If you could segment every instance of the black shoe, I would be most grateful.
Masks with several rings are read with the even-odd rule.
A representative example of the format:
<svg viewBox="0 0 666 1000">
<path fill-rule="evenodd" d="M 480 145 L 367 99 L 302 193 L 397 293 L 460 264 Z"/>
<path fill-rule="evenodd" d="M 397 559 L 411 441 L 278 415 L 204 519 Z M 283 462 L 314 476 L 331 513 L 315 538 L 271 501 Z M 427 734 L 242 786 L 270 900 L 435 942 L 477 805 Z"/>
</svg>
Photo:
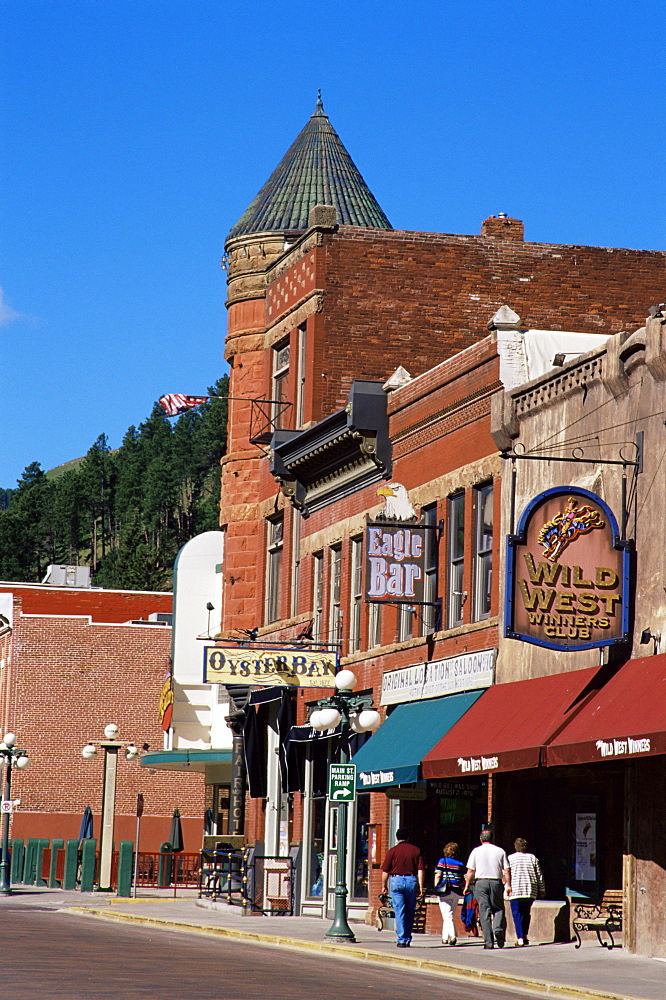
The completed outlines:
<svg viewBox="0 0 666 1000">
<path fill-rule="evenodd" d="M 497 936 L 496 934 L 496 943 L 497 947 L 501 949 L 502 948 L 504 947 L 505 941 L 504 936 Z"/>
<path fill-rule="evenodd" d="M 484 944 L 484 949 L 487 950 L 492 950 L 494 947 L 494 945 L 492 944 Z"/>
<path fill-rule="evenodd" d="M 397 942 L 397 947 L 400 948 L 406 948 L 410 947 L 410 943 L 408 942 Z"/>
</svg>

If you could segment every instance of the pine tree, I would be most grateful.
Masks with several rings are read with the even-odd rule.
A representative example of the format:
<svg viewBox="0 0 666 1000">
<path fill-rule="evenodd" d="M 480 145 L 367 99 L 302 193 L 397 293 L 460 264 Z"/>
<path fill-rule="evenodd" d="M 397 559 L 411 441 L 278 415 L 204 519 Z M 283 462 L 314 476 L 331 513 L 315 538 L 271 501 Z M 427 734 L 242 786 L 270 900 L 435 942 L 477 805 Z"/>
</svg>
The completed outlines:
<svg viewBox="0 0 666 1000">
<path fill-rule="evenodd" d="M 38 462 L 28 465 L 16 490 L 0 490 L 0 578 L 36 582 L 42 579 L 49 561 L 91 565 L 96 585 L 124 589 L 169 590 L 174 560 L 180 547 L 194 535 L 219 526 L 220 461 L 226 447 L 228 377 L 224 376 L 208 390 L 213 399 L 170 422 L 157 403 L 148 418 L 137 427 L 129 427 L 118 451 L 111 451 L 106 436 L 101 433 L 82 461 L 62 473 L 45 475 Z"/>
</svg>

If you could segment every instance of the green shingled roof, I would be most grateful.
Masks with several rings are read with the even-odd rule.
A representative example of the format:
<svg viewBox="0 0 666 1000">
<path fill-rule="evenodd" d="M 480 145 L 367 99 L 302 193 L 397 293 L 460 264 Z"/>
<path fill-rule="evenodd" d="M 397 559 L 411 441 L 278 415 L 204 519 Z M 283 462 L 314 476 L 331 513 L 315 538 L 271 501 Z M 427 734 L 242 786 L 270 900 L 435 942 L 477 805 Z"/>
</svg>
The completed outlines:
<svg viewBox="0 0 666 1000">
<path fill-rule="evenodd" d="M 386 216 L 370 191 L 330 122 L 319 97 L 313 114 L 310 119 L 243 215 L 230 231 L 228 239 L 256 232 L 281 232 L 307 229 L 310 208 L 322 204 L 336 206 L 338 224 L 387 229 L 392 228 Z"/>
</svg>

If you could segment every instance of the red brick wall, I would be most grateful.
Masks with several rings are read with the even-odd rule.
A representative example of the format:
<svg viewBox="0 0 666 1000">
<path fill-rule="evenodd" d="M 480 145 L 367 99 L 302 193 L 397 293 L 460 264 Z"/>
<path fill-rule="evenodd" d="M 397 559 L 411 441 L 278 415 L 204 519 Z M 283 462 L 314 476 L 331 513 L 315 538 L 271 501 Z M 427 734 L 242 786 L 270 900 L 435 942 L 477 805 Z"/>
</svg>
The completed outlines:
<svg viewBox="0 0 666 1000">
<path fill-rule="evenodd" d="M 326 327 L 321 368 L 313 377 L 323 382 L 320 417 L 345 405 L 352 378 L 386 379 L 400 363 L 415 377 L 486 335 L 486 324 L 500 306 L 507 303 L 529 328 L 613 333 L 641 325 L 651 304 L 661 301 L 666 277 L 666 254 L 661 252 L 532 243 L 494 237 L 369 230 L 341 227 L 337 233 L 324 235 L 324 246 L 315 252 L 325 258 L 325 302 L 322 317 Z"/>
<path fill-rule="evenodd" d="M 98 743 L 108 722 L 119 725 L 121 739 L 161 751 L 164 736 L 158 718 L 158 698 L 170 654 L 171 631 L 170 627 L 91 623 L 85 617 L 22 614 L 22 596 L 15 599 L 11 665 L 4 668 L 2 681 L 3 731 L 15 731 L 18 745 L 30 753 L 30 768 L 14 772 L 13 797 L 22 801 L 13 819 L 13 836 L 76 837 L 84 807 L 90 805 L 99 825 L 102 793 L 103 753 L 90 762 L 83 759 L 80 751 L 89 740 Z M 136 795 L 141 791 L 146 798 L 141 844 L 144 850 L 156 849 L 167 837 L 173 808 L 178 807 L 185 820 L 186 850 L 199 850 L 203 831 L 204 775 L 148 770 L 126 760 L 122 751 L 118 762 L 116 838 L 134 838 Z"/>
<path fill-rule="evenodd" d="M 139 592 L 106 590 L 91 588 L 81 589 L 65 587 L 51 587 L 13 583 L 0 583 L 0 593 L 11 593 L 22 598 L 23 614 L 39 614 L 88 615 L 95 622 L 120 623 L 135 620 L 147 620 L 151 613 L 172 613 L 172 594 L 160 592 Z"/>
</svg>

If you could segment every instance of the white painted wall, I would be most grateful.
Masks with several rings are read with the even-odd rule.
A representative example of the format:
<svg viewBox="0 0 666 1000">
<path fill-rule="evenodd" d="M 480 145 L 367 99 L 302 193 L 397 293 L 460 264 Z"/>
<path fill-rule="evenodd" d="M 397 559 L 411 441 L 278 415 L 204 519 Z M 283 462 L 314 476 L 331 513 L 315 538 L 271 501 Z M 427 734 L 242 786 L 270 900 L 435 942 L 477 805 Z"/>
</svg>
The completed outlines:
<svg viewBox="0 0 666 1000">
<path fill-rule="evenodd" d="M 203 656 L 207 638 L 218 633 L 221 616 L 222 578 L 221 568 L 224 536 L 221 531 L 209 531 L 193 538 L 179 551 L 174 567 L 174 606 L 172 646 L 174 689 L 174 704 L 171 749 L 230 749 L 232 735 L 223 719 L 229 712 L 227 691 L 217 685 L 203 684 Z M 213 604 L 213 611 L 207 611 L 207 603 Z"/>
</svg>

